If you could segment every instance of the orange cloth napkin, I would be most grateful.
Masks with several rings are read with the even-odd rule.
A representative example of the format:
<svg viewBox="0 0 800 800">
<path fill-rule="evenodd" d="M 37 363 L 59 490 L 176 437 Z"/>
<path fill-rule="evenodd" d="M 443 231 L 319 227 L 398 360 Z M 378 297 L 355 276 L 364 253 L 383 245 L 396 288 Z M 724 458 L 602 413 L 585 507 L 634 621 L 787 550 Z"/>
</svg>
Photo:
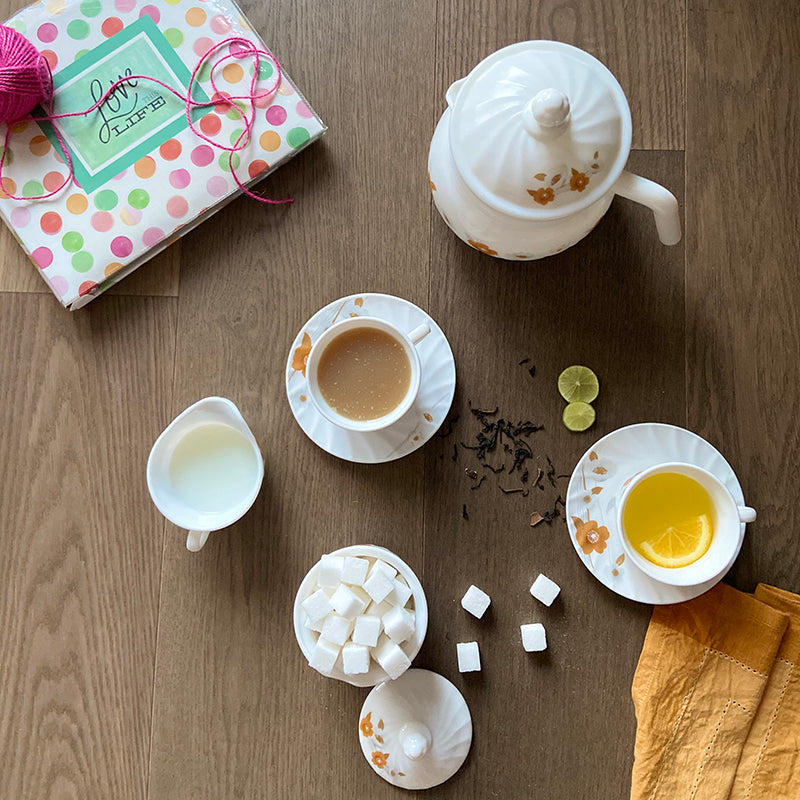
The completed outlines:
<svg viewBox="0 0 800 800">
<path fill-rule="evenodd" d="M 630 800 L 798 800 L 800 796 L 800 649 L 800 596 L 761 584 L 754 595 L 747 595 L 721 583 L 709 592 L 689 602 L 655 608 L 631 688 L 638 724 Z"/>
</svg>

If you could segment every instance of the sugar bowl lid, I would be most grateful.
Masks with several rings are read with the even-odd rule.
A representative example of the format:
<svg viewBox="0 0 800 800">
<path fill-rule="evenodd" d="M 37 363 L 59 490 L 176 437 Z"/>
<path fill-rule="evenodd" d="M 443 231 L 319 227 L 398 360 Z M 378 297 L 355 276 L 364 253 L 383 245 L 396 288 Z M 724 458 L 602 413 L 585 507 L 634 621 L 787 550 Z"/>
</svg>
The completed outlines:
<svg viewBox="0 0 800 800">
<path fill-rule="evenodd" d="M 375 772 L 393 785 L 410 790 L 421 790 L 436 786 L 453 776 L 466 759 L 472 740 L 472 723 L 467 703 L 457 688 L 443 676 L 427 670 L 410 669 L 397 679 L 381 683 L 370 692 L 363 705 L 359 719 L 359 739 L 364 756 Z"/>
<path fill-rule="evenodd" d="M 465 79 L 454 84 L 447 94 L 453 113 L 450 129 L 450 145 L 460 175 L 477 196 L 504 213 L 534 219 L 551 219 L 566 216 L 590 205 L 610 189 L 626 163 L 631 144 L 631 118 L 627 100 L 617 80 L 602 63 L 581 49 L 558 42 L 544 40 L 523 42 L 500 49 L 479 63 Z"/>
</svg>

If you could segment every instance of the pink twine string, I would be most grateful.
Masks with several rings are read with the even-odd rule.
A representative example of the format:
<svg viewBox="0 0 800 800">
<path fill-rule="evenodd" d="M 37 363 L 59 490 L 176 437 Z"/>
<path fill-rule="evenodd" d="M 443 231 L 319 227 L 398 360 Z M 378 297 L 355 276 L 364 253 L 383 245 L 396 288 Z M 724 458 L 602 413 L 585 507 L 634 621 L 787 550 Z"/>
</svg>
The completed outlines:
<svg viewBox="0 0 800 800">
<path fill-rule="evenodd" d="M 36 104 L 48 105 L 49 114 L 37 118 L 37 121 L 50 121 L 88 115 L 102 106 L 118 86 L 133 80 L 146 80 L 158 84 L 183 102 L 188 126 L 194 134 L 219 150 L 228 152 L 228 168 L 235 182 L 242 193 L 262 203 L 275 204 L 292 203 L 293 199 L 274 200 L 252 193 L 239 179 L 233 165 L 233 155 L 249 145 L 256 114 L 256 102 L 274 94 L 281 84 L 282 76 L 280 64 L 272 54 L 243 37 L 230 37 L 212 46 L 200 58 L 191 75 L 186 95 L 158 79 L 148 75 L 130 75 L 115 81 L 97 102 L 85 110 L 54 114 L 53 81 L 49 65 L 28 40 L 11 28 L 0 26 L 0 49 L 4 63 L 0 67 L 0 94 L 4 91 L 13 97 L 15 92 L 21 95 L 20 103 L 0 106 L 0 117 L 20 113 L 15 122 L 30 112 Z M 192 109 L 229 104 L 231 110 L 235 109 L 244 123 L 244 128 L 231 147 L 216 142 L 196 127 L 191 117 Z M 249 93 L 242 95 L 224 95 L 218 88 L 214 79 L 214 71 L 229 58 L 241 59 L 250 56 L 255 58 Z M 192 97 L 193 88 L 203 65 L 218 51 L 227 45 L 229 52 L 216 60 L 210 68 L 210 81 L 214 95 L 209 101 L 199 101 Z M 33 90 L 30 83 L 22 85 L 9 66 L 14 64 L 14 58 L 28 68 L 42 69 L 41 64 L 46 67 L 46 74 L 40 78 L 41 91 L 37 95 L 34 102 L 30 102 Z M 59 193 L 74 180 L 72 159 L 57 126 L 52 125 L 68 168 L 68 176 L 59 187 L 43 195 L 27 197 L 5 195 L 16 200 L 38 200 L 47 199 Z M 275 68 L 275 79 L 268 89 L 256 92 L 262 56 L 272 62 Z M 9 120 L 0 160 L 0 183 L 14 123 Z M 235 101 L 249 101 L 251 114 L 245 113 Z M 40 60 L 38 64 L 32 63 L 30 50 L 34 51 Z"/>
</svg>

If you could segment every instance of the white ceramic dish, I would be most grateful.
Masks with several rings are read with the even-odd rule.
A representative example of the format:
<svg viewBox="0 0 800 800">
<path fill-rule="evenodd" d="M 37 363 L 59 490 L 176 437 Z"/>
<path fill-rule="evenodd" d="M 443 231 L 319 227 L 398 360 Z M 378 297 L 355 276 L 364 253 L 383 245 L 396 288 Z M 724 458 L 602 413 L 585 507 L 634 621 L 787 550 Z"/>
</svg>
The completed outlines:
<svg viewBox="0 0 800 800">
<path fill-rule="evenodd" d="M 427 670 L 410 669 L 397 680 L 381 684 L 372 690 L 364 702 L 359 719 L 359 739 L 364 756 L 374 771 L 389 783 L 410 790 L 424 790 L 439 785 L 454 775 L 465 761 L 472 743 L 472 720 L 466 701 L 457 688 L 441 675 Z"/>
<path fill-rule="evenodd" d="M 627 482 L 640 472 L 664 462 L 681 462 L 695 465 L 710 472 L 726 487 L 738 505 L 744 506 L 744 496 L 738 480 L 730 465 L 714 447 L 699 436 L 680 427 L 657 423 L 642 423 L 621 428 L 600 439 L 582 456 L 573 472 L 567 491 L 566 510 L 568 533 L 573 546 L 586 567 L 602 583 L 617 594 L 636 601 L 654 604 L 668 604 L 689 600 L 707 591 L 724 577 L 740 552 L 746 524 L 740 523 L 737 541 L 731 557 L 721 570 L 711 579 L 693 586 L 676 586 L 662 583 L 642 571 L 625 555 L 618 523 L 618 504 Z M 593 545 L 586 539 L 587 530 L 598 540 Z M 578 538 L 579 524 L 582 528 L 583 548 Z"/>
<path fill-rule="evenodd" d="M 336 550 L 331 555 L 358 556 L 381 559 L 397 569 L 411 589 L 414 606 L 416 628 L 413 637 L 399 646 L 412 662 L 421 648 L 427 630 L 428 616 L 427 603 L 422 585 L 413 571 L 403 560 L 387 549 L 374 545 L 353 545 Z M 294 631 L 301 650 L 307 662 L 311 657 L 319 635 L 305 626 L 305 614 L 301 603 L 316 590 L 316 574 L 317 564 L 315 564 L 304 577 L 296 595 L 293 612 Z M 367 673 L 358 675 L 345 675 L 338 660 L 330 677 L 358 686 L 367 687 L 374 686 L 390 678 L 375 661 L 370 661 L 370 669 Z"/>
<path fill-rule="evenodd" d="M 286 372 L 286 392 L 292 412 L 299 425 L 313 442 L 334 456 L 357 463 L 382 463 L 406 456 L 427 442 L 444 421 L 452 403 L 455 387 L 455 364 L 450 346 L 442 330 L 428 314 L 410 302 L 390 295 L 367 293 L 340 298 L 321 309 L 305 324 L 294 340 L 288 358 Z M 339 320 L 349 316 L 366 316 L 384 320 L 402 331 L 411 331 L 420 325 L 427 324 L 432 331 L 419 343 L 417 350 L 421 366 L 421 380 L 418 396 L 411 408 L 400 420 L 383 430 L 367 432 L 345 430 L 327 419 L 318 411 L 311 399 L 304 370 L 305 360 L 312 345 L 326 329 Z"/>
</svg>

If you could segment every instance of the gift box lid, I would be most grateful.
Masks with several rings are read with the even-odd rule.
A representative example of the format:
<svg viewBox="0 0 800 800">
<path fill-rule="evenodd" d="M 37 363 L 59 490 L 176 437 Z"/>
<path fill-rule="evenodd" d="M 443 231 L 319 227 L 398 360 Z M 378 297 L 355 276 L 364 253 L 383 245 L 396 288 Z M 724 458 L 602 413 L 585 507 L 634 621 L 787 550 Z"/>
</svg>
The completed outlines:
<svg viewBox="0 0 800 800">
<path fill-rule="evenodd" d="M 191 110 L 192 121 L 209 142 L 197 135 L 188 124 L 185 103 L 156 82 L 132 79 L 121 85 L 96 112 L 51 123 L 32 119 L 14 124 L 0 191 L 0 213 L 60 301 L 72 309 L 82 305 L 218 210 L 240 192 L 231 173 L 231 166 L 242 184 L 252 185 L 324 133 L 325 126 L 283 70 L 276 92 L 255 101 L 252 135 L 246 149 L 233 154 L 214 145 L 232 146 L 245 128 L 240 110 L 250 113 L 250 103 L 237 99 L 249 94 L 256 60 L 243 43 L 228 43 L 202 65 L 191 91 L 195 101 L 217 100 L 215 105 Z M 89 109 L 120 77 L 148 75 L 186 95 L 192 73 L 210 47 L 237 36 L 262 49 L 267 49 L 233 0 L 113 0 L 48 0 L 21 10 L 6 23 L 34 43 L 51 66 L 55 90 L 53 114 Z M 33 197 L 55 190 L 69 174 L 52 125 L 57 125 L 72 158 L 75 180 L 56 196 L 40 200 L 12 200 L 9 195 Z M 279 66 L 262 55 L 256 94 L 276 85 Z M 213 63 L 229 56 L 212 71 Z"/>
</svg>

